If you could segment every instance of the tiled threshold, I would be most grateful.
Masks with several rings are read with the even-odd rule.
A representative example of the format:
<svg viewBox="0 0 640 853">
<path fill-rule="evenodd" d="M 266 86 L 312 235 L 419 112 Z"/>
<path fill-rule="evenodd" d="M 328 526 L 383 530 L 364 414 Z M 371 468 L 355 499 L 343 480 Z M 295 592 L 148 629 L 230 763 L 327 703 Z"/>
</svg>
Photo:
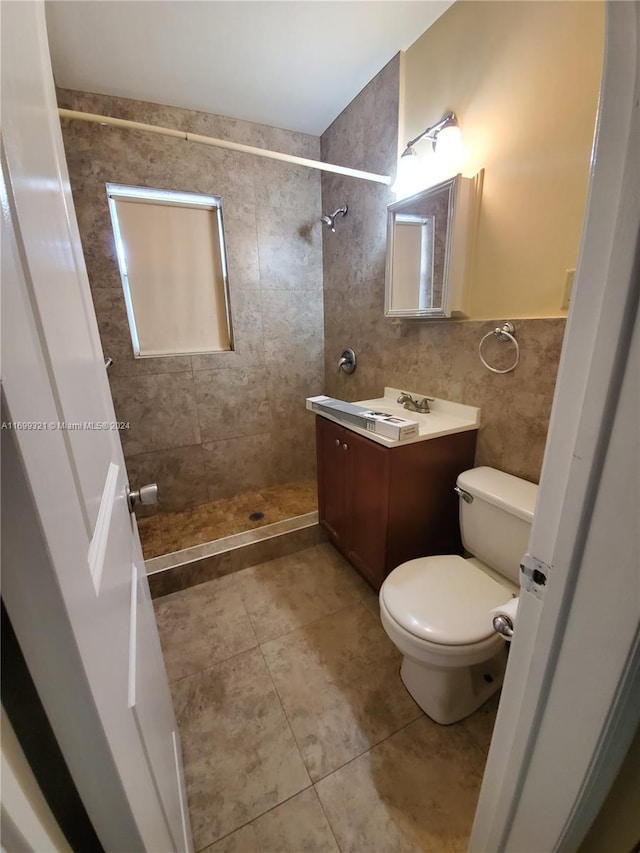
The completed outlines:
<svg viewBox="0 0 640 853">
<path fill-rule="evenodd" d="M 318 512 L 314 511 L 299 516 L 150 559 L 145 562 L 152 599 L 156 598 L 304 549 L 325 541 L 326 536 L 318 523 Z"/>
</svg>

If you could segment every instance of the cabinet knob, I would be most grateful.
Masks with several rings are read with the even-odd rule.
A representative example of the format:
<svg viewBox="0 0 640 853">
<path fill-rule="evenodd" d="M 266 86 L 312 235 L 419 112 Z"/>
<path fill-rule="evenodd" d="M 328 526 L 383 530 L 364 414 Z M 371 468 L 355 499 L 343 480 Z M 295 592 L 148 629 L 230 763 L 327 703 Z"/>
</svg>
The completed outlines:
<svg viewBox="0 0 640 853">
<path fill-rule="evenodd" d="M 343 444 L 342 445 L 342 450 L 345 451 L 348 449 L 348 445 L 345 443 Z"/>
<path fill-rule="evenodd" d="M 338 448 L 340 445 L 340 441 L 337 437 L 335 440 L 335 444 Z"/>
</svg>

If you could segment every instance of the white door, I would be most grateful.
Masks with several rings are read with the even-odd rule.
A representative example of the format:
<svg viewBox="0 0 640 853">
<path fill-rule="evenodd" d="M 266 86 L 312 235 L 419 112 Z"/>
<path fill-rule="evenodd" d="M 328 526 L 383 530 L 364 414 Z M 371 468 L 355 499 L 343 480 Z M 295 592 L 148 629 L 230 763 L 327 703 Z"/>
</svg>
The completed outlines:
<svg viewBox="0 0 640 853">
<path fill-rule="evenodd" d="M 23 507 L 17 524 L 32 529 L 31 544 L 41 536 L 43 547 L 35 556 L 15 545 L 5 559 L 2 594 L 12 622 L 53 727 L 95 830 L 106 850 L 188 851 L 191 847 L 178 736 L 134 518 L 127 506 L 127 479 L 79 237 L 68 180 L 47 43 L 44 7 L 40 2 L 2 3 L 2 92 L 3 198 L 2 313 L 3 445 L 8 448 L 15 491 L 2 490 Z M 68 634 L 76 648 L 55 658 L 55 650 Z M 8 540 L 20 542 L 15 525 Z"/>
</svg>

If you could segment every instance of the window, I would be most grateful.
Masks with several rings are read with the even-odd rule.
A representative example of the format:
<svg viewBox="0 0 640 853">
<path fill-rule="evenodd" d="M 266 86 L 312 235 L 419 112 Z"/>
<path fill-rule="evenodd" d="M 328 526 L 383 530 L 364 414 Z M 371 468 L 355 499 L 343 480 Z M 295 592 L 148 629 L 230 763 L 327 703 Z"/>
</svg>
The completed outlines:
<svg viewBox="0 0 640 853">
<path fill-rule="evenodd" d="M 107 193 L 134 354 L 136 358 L 225 351 L 233 349 L 221 201 L 220 197 L 107 184 Z"/>
<path fill-rule="evenodd" d="M 414 307 L 417 293 L 419 310 L 433 308 L 434 232 L 435 217 L 431 215 L 407 214 L 396 213 L 393 240 L 393 264 L 392 273 L 394 285 L 394 307 L 410 309 Z"/>
</svg>

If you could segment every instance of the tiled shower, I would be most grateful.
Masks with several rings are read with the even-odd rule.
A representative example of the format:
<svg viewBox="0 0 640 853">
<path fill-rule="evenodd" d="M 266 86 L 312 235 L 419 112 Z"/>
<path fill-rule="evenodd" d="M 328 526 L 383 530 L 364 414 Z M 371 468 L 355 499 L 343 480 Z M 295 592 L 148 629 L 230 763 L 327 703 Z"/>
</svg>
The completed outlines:
<svg viewBox="0 0 640 853">
<path fill-rule="evenodd" d="M 316 510 L 313 418 L 304 410 L 304 397 L 323 392 L 324 374 L 320 176 L 317 171 L 214 148 L 205 148 L 179 140 L 63 120 L 63 131 L 72 188 L 104 353 L 113 360 L 109 377 L 118 420 L 131 424 L 121 435 L 131 487 L 155 481 L 159 488 L 159 508 L 138 520 L 146 558 Z M 235 348 L 233 352 L 137 359 L 133 356 L 104 185 L 110 182 L 215 195 L 222 199 Z M 312 136 L 197 112 L 105 96 L 58 90 L 59 106 L 192 131 L 317 159 L 320 155 L 320 139 Z"/>
</svg>

